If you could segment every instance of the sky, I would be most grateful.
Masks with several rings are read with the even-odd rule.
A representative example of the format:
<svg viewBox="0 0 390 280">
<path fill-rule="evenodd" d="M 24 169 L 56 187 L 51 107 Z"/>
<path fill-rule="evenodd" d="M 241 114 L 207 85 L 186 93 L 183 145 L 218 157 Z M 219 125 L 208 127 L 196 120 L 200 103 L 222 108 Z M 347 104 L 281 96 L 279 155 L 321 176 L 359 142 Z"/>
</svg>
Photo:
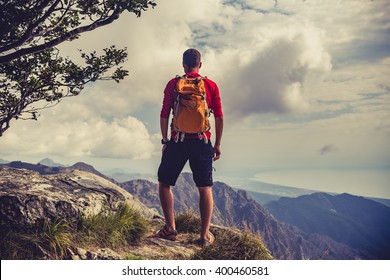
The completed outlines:
<svg viewBox="0 0 390 280">
<path fill-rule="evenodd" d="M 130 76 L 120 83 L 101 81 L 88 85 L 80 96 L 65 99 L 59 105 L 41 112 L 38 121 L 13 121 L 10 128 L 0 140 L 0 159 L 36 162 L 47 157 L 61 163 L 70 165 L 80 161 L 91 164 L 99 170 L 119 168 L 129 172 L 155 174 L 160 162 L 161 152 L 159 118 L 164 88 L 169 79 L 184 72 L 181 65 L 182 53 L 188 48 L 198 48 L 202 54 L 201 74 L 207 76 L 218 84 L 222 97 L 225 124 L 221 159 L 215 163 L 215 179 L 227 182 L 242 179 L 331 192 L 390 198 L 390 110 L 390 18 L 386 12 L 390 10 L 390 2 L 385 0 L 322 0 L 236 1 L 208 0 L 202 1 L 156 0 L 157 7 L 144 12 L 139 19 L 133 14 L 124 14 L 113 24 L 82 35 L 80 39 L 62 44 L 60 48 L 62 55 L 78 59 L 78 48 L 87 51 L 100 50 L 111 45 L 127 48 L 129 55 L 124 67 L 129 70 Z"/>
</svg>

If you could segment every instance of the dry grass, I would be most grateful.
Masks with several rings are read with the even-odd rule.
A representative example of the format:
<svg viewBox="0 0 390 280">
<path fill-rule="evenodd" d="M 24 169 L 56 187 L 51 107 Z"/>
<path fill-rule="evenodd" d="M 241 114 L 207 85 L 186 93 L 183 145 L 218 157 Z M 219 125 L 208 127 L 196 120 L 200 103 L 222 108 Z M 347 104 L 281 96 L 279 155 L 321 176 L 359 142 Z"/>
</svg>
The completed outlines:
<svg viewBox="0 0 390 280">
<path fill-rule="evenodd" d="M 58 219 L 52 222 L 48 221 L 43 222 L 42 227 L 34 231 L 16 231 L 4 225 L 1 226 L 0 249 L 0 255 L 1 259 L 66 259 L 70 248 L 82 246 L 91 247 L 107 247 L 113 249 L 124 247 L 129 244 L 137 243 L 145 235 L 149 228 L 149 224 L 140 212 L 126 205 L 122 205 L 117 211 L 110 213 L 101 213 L 97 215 L 89 217 L 81 217 L 77 225 L 69 225 L 66 221 Z"/>
<path fill-rule="evenodd" d="M 98 246 L 104 247 L 115 248 L 128 244 L 132 244 L 138 242 L 145 235 L 149 228 L 148 221 L 144 218 L 140 212 L 132 208 L 127 205 L 123 205 L 119 210 L 109 214 L 103 213 L 90 217 L 82 218 L 80 223 L 79 238 L 80 240 L 88 243 L 92 243 Z"/>
<path fill-rule="evenodd" d="M 44 221 L 42 228 L 42 230 L 33 232 L 21 232 L 9 230 L 5 232 L 3 238 L 2 236 L 0 254 L 2 259 L 35 259 L 40 258 L 61 259 L 65 257 L 67 253 L 67 248 L 72 244 L 72 236 L 70 227 L 64 220 L 56 220 L 52 222 Z"/>
<path fill-rule="evenodd" d="M 274 259 L 263 243 L 260 236 L 255 235 L 249 232 L 249 230 L 245 230 L 241 232 L 237 230 L 233 230 L 226 228 L 220 228 L 217 230 L 212 230 L 216 238 L 214 243 L 207 246 L 197 251 L 193 254 L 192 259 L 197 260 L 263 260 Z M 200 230 L 200 219 L 193 211 L 189 211 L 178 214 L 175 219 L 176 221 L 177 230 L 181 233 L 199 234 Z"/>
<path fill-rule="evenodd" d="M 187 212 L 180 213 L 175 217 L 176 227 L 178 232 L 181 233 L 199 233 L 200 231 L 200 223 L 201 225 L 200 218 L 192 211 L 185 211 Z"/>
<path fill-rule="evenodd" d="M 214 243 L 210 244 L 196 252 L 191 258 L 195 260 L 267 260 L 274 259 L 262 242 L 259 236 L 254 235 L 246 231 L 242 232 L 235 231 L 227 229 L 223 230 L 219 230 L 215 235 L 216 238 Z"/>
</svg>

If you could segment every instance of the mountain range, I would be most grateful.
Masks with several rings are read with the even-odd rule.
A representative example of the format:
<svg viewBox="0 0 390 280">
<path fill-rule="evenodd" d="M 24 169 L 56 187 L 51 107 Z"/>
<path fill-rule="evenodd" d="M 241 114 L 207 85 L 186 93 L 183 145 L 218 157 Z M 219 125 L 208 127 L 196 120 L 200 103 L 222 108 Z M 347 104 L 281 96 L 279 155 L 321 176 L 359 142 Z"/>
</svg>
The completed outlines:
<svg viewBox="0 0 390 280">
<path fill-rule="evenodd" d="M 363 197 L 354 196 L 346 193 L 334 196 L 324 193 L 313 193 L 315 194 L 301 196 L 297 198 L 281 198 L 277 201 L 270 202 L 264 206 L 278 219 L 292 225 L 296 226 L 303 231 L 309 233 L 314 233 L 328 236 L 337 241 L 356 249 L 365 254 L 375 256 L 380 259 L 390 259 L 390 207 L 381 204 Z"/>
<path fill-rule="evenodd" d="M 294 198 L 299 196 L 312 194 L 318 192 L 317 190 L 304 189 L 295 187 L 278 185 L 266 183 L 260 181 L 239 179 L 234 179 L 224 178 L 229 182 L 228 185 L 232 186 L 236 191 L 240 190 L 244 190 L 257 202 L 263 206 L 272 201 L 276 201 L 282 197 L 290 197 Z M 157 183 L 157 176 L 153 174 L 137 173 L 133 173 L 120 169 L 103 170 L 101 172 L 108 177 L 113 179 L 117 182 L 122 183 L 133 180 L 139 179 L 143 179 L 148 181 Z M 390 199 L 370 197 L 365 197 L 378 202 L 390 207 Z M 338 195 L 335 193 L 329 193 L 327 194 Z M 219 179 L 221 181 L 225 180 Z"/>
<path fill-rule="evenodd" d="M 48 166 L 40 163 L 36 164 L 28 163 L 20 161 L 12 161 L 12 162 L 0 164 L 0 168 L 10 168 L 25 169 L 35 171 L 42 175 L 65 173 L 69 172 L 73 170 L 79 170 L 89 172 L 109 180 L 114 182 L 114 180 L 106 176 L 100 172 L 96 170 L 93 166 L 82 162 L 78 162 L 71 166 L 63 166 L 65 165 L 60 166 L 56 165 L 52 166 Z"/>
<path fill-rule="evenodd" d="M 212 223 L 242 229 L 247 229 L 256 234 L 260 235 L 271 252 L 277 259 L 389 259 L 388 249 L 390 241 L 388 212 L 390 208 L 374 201 L 363 198 L 345 194 L 340 196 L 335 196 L 327 194 L 312 194 L 300 196 L 296 198 L 281 198 L 277 201 L 269 202 L 264 207 L 249 195 L 247 191 L 234 189 L 223 182 L 215 182 L 213 189 L 215 204 Z M 36 171 L 42 174 L 50 174 L 65 173 L 74 170 L 89 172 L 109 180 L 123 188 L 148 207 L 161 212 L 156 183 L 146 180 L 140 179 L 119 183 L 96 170 L 93 166 L 83 163 L 77 163 L 68 167 L 60 166 L 52 167 L 41 164 L 31 164 L 18 161 L 0 165 L 0 168 L 22 168 Z M 187 211 L 198 212 L 198 192 L 192 179 L 192 174 L 184 173 L 179 178 L 176 186 L 172 188 L 175 199 L 175 209 L 176 213 Z"/>
</svg>

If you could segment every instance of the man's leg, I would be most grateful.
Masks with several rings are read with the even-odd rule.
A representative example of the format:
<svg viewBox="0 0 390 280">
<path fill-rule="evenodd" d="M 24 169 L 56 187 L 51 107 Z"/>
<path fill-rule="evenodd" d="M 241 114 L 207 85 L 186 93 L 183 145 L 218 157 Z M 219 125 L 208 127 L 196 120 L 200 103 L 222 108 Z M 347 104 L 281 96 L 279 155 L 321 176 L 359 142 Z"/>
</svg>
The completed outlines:
<svg viewBox="0 0 390 280">
<path fill-rule="evenodd" d="M 198 187 L 200 196 L 199 205 L 201 217 L 201 229 L 200 238 L 203 239 L 207 239 L 210 226 L 213 209 L 213 201 L 212 188 L 208 186 L 209 187 Z"/>
<path fill-rule="evenodd" d="M 159 194 L 161 206 L 165 217 L 167 228 L 167 230 L 171 232 L 175 230 L 176 230 L 175 222 L 174 217 L 174 199 L 172 191 L 170 186 L 164 183 L 159 182 Z"/>
</svg>

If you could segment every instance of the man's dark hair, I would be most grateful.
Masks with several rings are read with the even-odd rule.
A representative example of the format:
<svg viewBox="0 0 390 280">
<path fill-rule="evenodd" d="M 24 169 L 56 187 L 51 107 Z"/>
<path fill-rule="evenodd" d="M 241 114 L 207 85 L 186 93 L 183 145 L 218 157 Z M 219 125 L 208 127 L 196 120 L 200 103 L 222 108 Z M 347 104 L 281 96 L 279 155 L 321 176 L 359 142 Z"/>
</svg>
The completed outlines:
<svg viewBox="0 0 390 280">
<path fill-rule="evenodd" d="M 201 55 L 199 51 L 195 49 L 187 49 L 183 54 L 183 63 L 189 67 L 191 68 L 195 68 L 199 66 L 201 61 Z"/>
</svg>

